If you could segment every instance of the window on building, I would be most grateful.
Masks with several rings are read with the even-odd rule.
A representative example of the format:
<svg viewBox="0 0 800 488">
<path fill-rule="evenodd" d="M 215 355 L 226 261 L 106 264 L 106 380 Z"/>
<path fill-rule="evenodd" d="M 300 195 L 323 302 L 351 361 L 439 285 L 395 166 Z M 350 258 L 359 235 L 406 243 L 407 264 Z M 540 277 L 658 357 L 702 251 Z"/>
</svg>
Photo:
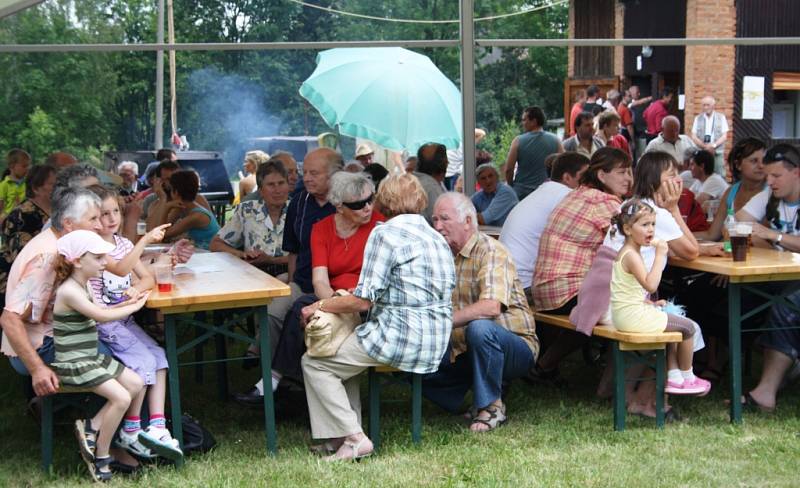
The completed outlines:
<svg viewBox="0 0 800 488">
<path fill-rule="evenodd" d="M 772 137 L 776 139 L 789 139 L 800 138 L 800 73 L 776 72 L 773 76 L 772 132 Z"/>
</svg>

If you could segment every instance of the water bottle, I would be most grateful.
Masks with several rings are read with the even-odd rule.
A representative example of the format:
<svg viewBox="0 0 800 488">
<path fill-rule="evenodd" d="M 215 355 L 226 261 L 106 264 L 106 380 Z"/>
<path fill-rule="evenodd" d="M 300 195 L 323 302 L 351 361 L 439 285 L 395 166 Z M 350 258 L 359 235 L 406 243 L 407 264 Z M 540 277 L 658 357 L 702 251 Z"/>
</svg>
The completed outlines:
<svg viewBox="0 0 800 488">
<path fill-rule="evenodd" d="M 734 215 L 734 209 L 729 207 L 726 218 L 724 222 L 724 228 L 726 233 L 723 246 L 726 253 L 732 253 L 732 248 L 730 238 L 731 232 L 735 231 L 735 227 L 736 223 Z"/>
</svg>

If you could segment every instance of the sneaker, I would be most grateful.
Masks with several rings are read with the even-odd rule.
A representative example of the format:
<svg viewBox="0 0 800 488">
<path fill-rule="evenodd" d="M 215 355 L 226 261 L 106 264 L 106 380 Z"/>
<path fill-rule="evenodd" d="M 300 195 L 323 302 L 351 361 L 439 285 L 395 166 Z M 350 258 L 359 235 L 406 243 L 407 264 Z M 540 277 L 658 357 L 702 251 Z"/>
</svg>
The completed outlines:
<svg viewBox="0 0 800 488">
<path fill-rule="evenodd" d="M 145 458 L 149 459 L 155 457 L 155 456 L 147 446 L 140 442 L 140 438 L 139 436 L 142 431 L 140 430 L 133 433 L 128 433 L 121 429 L 120 430 L 114 442 L 115 446 L 124 449 L 133 455 L 141 458 Z"/>
<path fill-rule="evenodd" d="M 665 389 L 665 393 L 679 395 L 693 395 L 704 396 L 711 390 L 711 383 L 708 381 L 698 377 L 696 377 L 692 380 L 685 380 L 681 383 L 677 383 L 669 380 Z"/>
<path fill-rule="evenodd" d="M 139 431 L 139 441 L 145 446 L 158 455 L 174 461 L 178 461 L 183 459 L 183 453 L 177 440 L 173 438 L 167 429 L 154 427 L 148 427 L 146 431 Z"/>
</svg>

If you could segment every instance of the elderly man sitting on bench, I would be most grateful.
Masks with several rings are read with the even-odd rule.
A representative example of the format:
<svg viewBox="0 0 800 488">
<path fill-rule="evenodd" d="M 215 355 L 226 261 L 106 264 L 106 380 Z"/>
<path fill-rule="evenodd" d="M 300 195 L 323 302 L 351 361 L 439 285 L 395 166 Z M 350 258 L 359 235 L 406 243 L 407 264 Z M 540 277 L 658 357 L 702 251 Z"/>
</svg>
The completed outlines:
<svg viewBox="0 0 800 488">
<path fill-rule="evenodd" d="M 475 432 L 491 431 L 506 421 L 506 409 L 501 397 L 503 382 L 526 375 L 534 363 L 539 347 L 534 321 L 510 255 L 503 245 L 493 238 L 479 232 L 475 210 L 469 199 L 460 193 L 445 193 L 436 202 L 433 214 L 434 227 L 447 241 L 455 258 L 456 287 L 453 293 L 453 329 L 449 347 L 437 372 L 427 375 L 423 380 L 423 394 L 435 403 L 450 411 L 458 410 L 468 390 L 473 390 L 473 402 L 471 430 Z"/>
</svg>

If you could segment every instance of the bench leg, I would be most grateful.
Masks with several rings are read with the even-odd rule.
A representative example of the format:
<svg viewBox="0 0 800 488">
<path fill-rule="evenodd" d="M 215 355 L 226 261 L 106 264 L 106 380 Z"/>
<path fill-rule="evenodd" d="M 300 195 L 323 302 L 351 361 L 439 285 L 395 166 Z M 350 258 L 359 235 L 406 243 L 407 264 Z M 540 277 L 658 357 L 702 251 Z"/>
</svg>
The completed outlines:
<svg viewBox="0 0 800 488">
<path fill-rule="evenodd" d="M 41 408 L 41 440 L 42 470 L 46 473 L 50 473 L 52 468 L 53 450 L 53 395 L 42 397 Z"/>
<path fill-rule="evenodd" d="M 625 363 L 623 353 L 619 348 L 619 343 L 616 341 L 612 341 L 612 350 L 614 374 L 614 388 L 613 409 L 614 431 L 624 431 L 625 427 L 626 406 L 625 401 Z"/>
<path fill-rule="evenodd" d="M 665 374 L 665 349 L 655 350 L 656 372 L 655 380 L 656 384 L 655 392 L 656 396 L 656 424 L 658 428 L 663 429 L 665 422 L 664 402 Z"/>
<path fill-rule="evenodd" d="M 172 421 L 172 433 L 174 438 L 178 440 L 179 444 L 183 449 L 182 414 L 180 398 L 180 381 L 178 357 L 177 351 L 176 322 L 176 316 L 172 314 L 168 314 L 164 316 L 165 330 L 165 347 L 169 365 L 168 374 L 170 413 Z M 178 461 L 175 466 L 182 467 L 183 461 Z"/>
<path fill-rule="evenodd" d="M 373 443 L 374 451 L 379 451 L 381 442 L 380 435 L 380 380 L 374 368 L 368 368 L 368 375 L 369 417 L 369 436 Z"/>
<path fill-rule="evenodd" d="M 419 444 L 421 441 L 422 419 L 422 377 L 418 374 L 412 374 L 412 440 L 414 444 Z"/>
</svg>

